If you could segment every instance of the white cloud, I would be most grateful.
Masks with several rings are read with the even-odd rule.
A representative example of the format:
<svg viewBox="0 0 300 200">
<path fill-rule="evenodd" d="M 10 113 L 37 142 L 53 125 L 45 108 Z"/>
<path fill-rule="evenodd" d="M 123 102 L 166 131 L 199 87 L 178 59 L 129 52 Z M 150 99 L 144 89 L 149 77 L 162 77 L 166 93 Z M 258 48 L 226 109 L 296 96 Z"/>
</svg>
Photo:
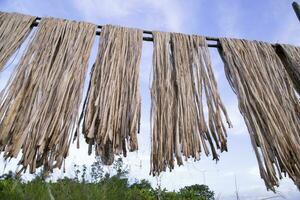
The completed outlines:
<svg viewBox="0 0 300 200">
<path fill-rule="evenodd" d="M 235 176 L 236 173 L 232 171 L 230 171 L 223 173 L 223 176 L 226 177 L 231 177 Z"/>
<path fill-rule="evenodd" d="M 300 46 L 300 37 L 298 37 L 300 30 L 300 22 L 295 20 L 296 19 L 291 19 L 291 17 L 286 17 L 286 24 L 275 34 L 276 42 L 282 43 L 286 43 Z M 296 18 L 296 16 L 293 17 Z"/>
<path fill-rule="evenodd" d="M 258 166 L 255 166 L 251 167 L 248 171 L 248 173 L 256 177 L 259 177 L 260 175 L 259 169 Z"/>
<path fill-rule="evenodd" d="M 120 0 L 112 0 L 114 1 L 108 0 L 99 1 L 95 0 L 84 0 L 86 1 L 79 0 L 75 0 L 74 2 L 76 7 L 82 12 L 87 19 L 100 19 L 105 17 L 106 18 L 114 18 L 125 17 L 130 14 L 133 10 L 132 10 L 137 3 L 137 1 L 135 0 L 124 1 Z"/>
<path fill-rule="evenodd" d="M 124 1 L 120 0 L 113 0 L 115 1 L 107 0 L 98 1 L 96 0 L 88 0 L 84 1 L 78 0 L 74 0 L 74 4 L 77 9 L 84 15 L 86 20 L 96 22 L 101 22 L 105 21 L 107 23 L 117 23 L 125 19 L 128 22 L 139 21 L 139 23 L 134 25 L 145 26 L 145 24 L 157 24 L 153 29 L 158 28 L 162 28 L 166 30 L 173 31 L 179 31 L 182 27 L 185 16 L 182 14 L 184 13 L 179 4 L 180 3 L 169 0 L 163 0 L 159 1 L 147 0 L 143 1 L 135 0 Z M 139 16 L 137 19 L 137 15 Z"/>
<path fill-rule="evenodd" d="M 155 9 L 157 9 L 158 13 L 161 13 L 162 17 L 163 17 L 164 23 L 168 28 L 171 31 L 179 31 L 182 29 L 184 16 L 183 14 L 184 12 L 181 8 L 180 10 L 180 5 L 178 5 L 178 1 L 176 2 L 169 0 L 162 0 L 158 1 L 148 0 L 148 4 Z"/>
<path fill-rule="evenodd" d="M 248 131 L 245 124 L 244 120 L 238 108 L 238 102 L 236 98 L 227 99 L 229 98 L 227 98 L 225 102 L 226 108 L 231 121 L 233 125 L 233 129 L 229 129 L 230 133 L 234 135 L 248 135 Z"/>
<path fill-rule="evenodd" d="M 233 37 L 237 38 L 240 36 L 239 21 L 240 16 L 239 13 L 239 6 L 238 2 L 234 3 L 229 3 L 226 1 L 221 1 L 217 3 L 216 10 L 215 12 L 217 12 L 219 17 L 218 18 L 218 27 L 223 36 L 229 37 Z"/>
</svg>

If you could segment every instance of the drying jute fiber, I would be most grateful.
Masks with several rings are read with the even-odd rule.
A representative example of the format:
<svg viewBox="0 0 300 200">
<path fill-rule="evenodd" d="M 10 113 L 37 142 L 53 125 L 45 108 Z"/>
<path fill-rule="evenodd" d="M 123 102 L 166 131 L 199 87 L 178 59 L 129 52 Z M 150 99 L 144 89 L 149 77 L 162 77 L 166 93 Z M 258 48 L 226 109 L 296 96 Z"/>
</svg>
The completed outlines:
<svg viewBox="0 0 300 200">
<path fill-rule="evenodd" d="M 276 46 L 276 49 L 279 56 L 282 60 L 284 64 L 285 68 L 289 74 L 294 86 L 300 96 L 300 48 L 295 46 L 285 44 L 281 44 Z"/>
<path fill-rule="evenodd" d="M 25 172 L 28 168 L 30 173 L 34 173 L 41 165 L 46 175 L 55 168 L 61 168 L 68 153 L 71 141 L 77 139 L 78 146 L 81 132 L 88 144 L 88 154 L 92 153 L 94 148 L 96 156 L 100 156 L 104 164 L 111 165 L 114 160 L 114 155 L 126 155 L 128 151 L 138 150 L 137 135 L 140 131 L 141 101 L 139 83 L 139 76 L 143 37 L 143 30 L 109 25 L 102 26 L 97 57 L 92 69 L 87 94 L 81 110 L 81 101 L 88 62 L 96 33 L 97 26 L 93 24 L 50 18 L 43 18 L 32 35 L 26 49 L 14 70 L 7 84 L 0 93 L 0 149 L 6 160 L 21 155 L 19 173 Z M 164 171 L 169 170 L 189 159 L 199 160 L 202 154 L 211 155 L 214 160 L 219 160 L 219 152 L 227 151 L 227 129 L 225 123 L 232 126 L 219 94 L 205 37 L 175 33 L 157 32 L 153 31 L 153 73 L 151 91 L 151 159 L 150 174 L 157 175 Z M 219 51 L 224 62 L 225 74 L 238 99 L 240 111 L 245 121 L 259 166 L 260 174 L 267 188 L 274 191 L 282 176 L 288 175 L 300 190 L 300 105 L 294 89 L 300 94 L 300 48 L 289 45 L 279 44 L 275 46 L 264 42 L 220 38 Z M 36 17 L 13 13 L 0 12 L 0 72 L 4 70 L 4 66 L 29 35 Z"/>
<path fill-rule="evenodd" d="M 74 133 L 79 117 L 79 110 L 85 76 L 89 57 L 96 30 L 96 26 L 88 23 L 80 23 L 64 20 L 49 18 L 43 18 L 40 23 L 37 31 L 33 39 L 16 67 L 14 72 L 5 88 L 2 92 L 0 98 L 0 148 L 4 153 L 5 158 L 16 157 L 22 149 L 22 156 L 19 163 L 22 167 L 19 172 L 25 171 L 29 168 L 30 173 L 34 173 L 37 167 L 44 166 L 44 172 L 51 172 L 53 168 L 61 167 L 65 157 L 67 156 L 72 134 Z"/>
<path fill-rule="evenodd" d="M 96 156 L 100 156 L 104 164 L 112 164 L 114 159 L 114 155 L 121 155 L 126 156 L 127 150 L 134 151 L 138 149 L 137 133 L 139 129 L 141 104 L 139 82 L 139 72 L 142 48 L 143 36 L 142 30 L 109 25 L 105 25 L 101 31 L 98 53 L 92 72 L 90 83 L 82 117 L 82 131 L 86 141 L 89 145 L 88 153 L 91 154 L 93 146 L 94 145 Z"/>
<path fill-rule="evenodd" d="M 300 189 L 300 115 L 300 106 L 290 79 L 280 59 L 271 44 L 262 42 L 220 38 L 221 49 L 220 52 L 225 64 L 225 71 L 227 78 L 238 98 L 240 112 L 243 116 L 249 132 L 251 140 L 259 165 L 260 174 L 267 188 L 275 191 L 275 186 L 279 186 L 279 179 L 286 173 Z"/>
<path fill-rule="evenodd" d="M 31 28 L 31 26 L 35 20 L 35 17 L 16 13 L 10 13 L 0 12 L 0 72 L 2 71 L 5 65 L 9 59 L 16 51 L 19 48 L 30 32 Z"/>
<path fill-rule="evenodd" d="M 226 129 L 223 123 L 222 114 L 230 127 L 231 125 L 229 118 L 218 93 L 217 84 L 213 72 L 209 54 L 208 46 L 204 37 L 173 33 L 153 32 L 154 43 L 153 62 L 153 78 L 151 92 L 152 103 L 151 110 L 152 143 L 151 158 L 151 174 L 158 175 L 168 168 L 172 170 L 175 164 L 175 158 L 178 165 L 183 165 L 183 157 L 199 160 L 202 151 L 207 155 L 212 154 L 214 160 L 218 160 L 218 155 L 216 149 L 223 151 L 227 151 L 227 139 Z M 207 114 L 205 111 L 205 104 L 207 108 Z"/>
</svg>

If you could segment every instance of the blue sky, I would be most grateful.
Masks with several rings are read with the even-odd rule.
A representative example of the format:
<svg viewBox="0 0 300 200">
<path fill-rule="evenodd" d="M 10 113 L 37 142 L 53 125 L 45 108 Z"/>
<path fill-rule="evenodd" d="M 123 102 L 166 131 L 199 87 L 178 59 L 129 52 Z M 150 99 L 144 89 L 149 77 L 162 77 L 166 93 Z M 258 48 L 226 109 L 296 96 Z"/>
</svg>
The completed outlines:
<svg viewBox="0 0 300 200">
<path fill-rule="evenodd" d="M 0 11 L 19 12 L 43 17 L 47 16 L 92 22 L 98 24 L 114 24 L 151 30 L 170 31 L 217 37 L 232 37 L 259 40 L 275 43 L 287 43 L 300 46 L 300 25 L 292 9 L 290 0 L 180 0 L 125 0 L 67 0 L 63 1 L 59 0 L 48 1 L 30 0 L 23 1 L 11 0 L 0 0 Z M 261 199 L 275 195 L 271 192 L 267 192 L 263 182 L 259 175 L 257 164 L 245 125 L 237 107 L 237 99 L 229 86 L 224 74 L 223 64 L 216 49 L 211 49 L 211 55 L 214 67 L 214 71 L 217 78 L 220 94 L 227 108 L 234 127 L 229 130 L 228 142 L 229 151 L 221 154 L 220 161 L 216 164 L 211 157 L 207 158 L 203 155 L 199 163 L 190 161 L 183 167 L 178 167 L 171 173 L 163 173 L 158 179 L 149 176 L 150 138 L 150 125 L 149 121 L 150 101 L 150 91 L 152 51 L 152 43 L 144 42 L 140 77 L 142 97 L 142 129 L 139 138 L 140 151 L 129 154 L 125 160 L 130 166 L 130 178 L 135 179 L 147 178 L 155 186 L 159 181 L 163 187 L 171 190 L 192 184 L 207 184 L 222 199 L 233 199 L 235 195 L 235 178 L 241 199 Z M 87 155 L 87 147 L 81 139 L 81 147 L 78 151 L 73 145 L 70 150 L 70 155 L 67 161 L 67 175 L 72 176 L 71 166 L 75 164 L 91 164 L 95 157 Z M 288 199 L 300 199 L 300 194 L 290 180 L 284 179 L 278 189 L 279 194 Z M 0 88 L 3 87 L 14 65 L 10 65 L 6 71 L 0 75 Z M 90 65 L 94 62 L 99 38 L 97 37 L 90 60 Z M 5 171 L 16 168 L 16 159 L 6 166 Z M 56 170 L 52 179 L 63 176 L 62 171 Z M 4 168 L 5 162 L 1 160 L 0 165 L 0 173 Z M 12 63 L 17 63 L 16 59 Z"/>
</svg>

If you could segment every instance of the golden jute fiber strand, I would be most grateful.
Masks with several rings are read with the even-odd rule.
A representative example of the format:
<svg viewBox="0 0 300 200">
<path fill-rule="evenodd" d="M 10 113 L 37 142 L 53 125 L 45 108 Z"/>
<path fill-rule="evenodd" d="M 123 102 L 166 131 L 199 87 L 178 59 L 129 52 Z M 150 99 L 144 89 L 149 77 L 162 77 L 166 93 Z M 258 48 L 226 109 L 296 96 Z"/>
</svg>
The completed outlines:
<svg viewBox="0 0 300 200">
<path fill-rule="evenodd" d="M 82 131 L 89 146 L 89 155 L 94 144 L 96 155 L 101 156 L 102 160 L 105 164 L 112 164 L 114 158 L 114 154 L 122 154 L 126 156 L 127 149 L 134 151 L 138 149 L 137 133 L 139 132 L 140 113 L 141 105 L 139 82 L 139 67 L 141 58 L 143 35 L 143 30 L 126 28 L 117 26 L 105 25 L 101 31 L 101 36 L 97 58 L 93 67 L 91 79 L 87 99 L 83 116 L 83 120 Z"/>
<path fill-rule="evenodd" d="M 31 27 L 36 17 L 15 13 L 10 13 L 0 12 L 0 73 L 3 69 L 3 68 L 9 59 L 16 51 L 21 45 L 28 35 L 30 33 Z"/>
<path fill-rule="evenodd" d="M 282 174 L 287 174 L 300 189 L 300 122 L 299 124 L 300 106 L 293 89 L 292 84 L 284 67 L 271 44 L 261 42 L 232 39 L 220 39 L 222 49 L 220 52 L 224 61 L 226 76 L 238 98 L 240 111 L 243 116 L 249 132 L 251 140 L 258 162 L 261 176 L 264 181 L 267 188 L 275 191 L 275 186 L 279 186 L 279 178 L 282 178 Z"/>
<path fill-rule="evenodd" d="M 294 85 L 294 86 L 300 96 L 300 47 L 284 44 L 281 44 L 276 46 L 276 49 L 279 56 L 282 60 L 284 64 L 285 68 L 290 76 L 291 79 Z"/>
<path fill-rule="evenodd" d="M 38 26 L 38 30 L 31 43 L 19 62 L 8 84 L 1 94 L 0 99 L 0 149 L 5 152 L 5 157 L 16 157 L 22 149 L 22 157 L 19 164 L 23 165 L 21 171 L 25 170 L 29 167 L 30 173 L 34 173 L 37 167 L 44 166 L 44 171 L 49 172 L 56 167 L 60 168 L 64 159 L 67 155 L 72 135 L 78 123 L 78 115 L 86 71 L 89 57 L 96 30 L 96 25 L 86 23 L 61 20 L 50 18 L 43 18 Z"/>
<path fill-rule="evenodd" d="M 231 127 L 229 118 L 218 93 L 217 84 L 213 72 L 208 47 L 204 37 L 187 35 L 175 33 L 171 33 L 153 32 L 154 43 L 153 64 L 153 79 L 151 91 L 152 101 L 151 115 L 152 135 L 151 168 L 151 174 L 156 175 L 168 168 L 173 170 L 175 163 L 175 158 L 178 165 L 183 165 L 182 156 L 199 160 L 202 150 L 207 156 L 211 152 L 214 159 L 218 160 L 218 155 L 216 149 L 227 150 L 227 139 L 226 129 L 223 123 L 222 114 Z M 207 116 L 204 110 L 204 98 L 208 109 Z"/>
</svg>

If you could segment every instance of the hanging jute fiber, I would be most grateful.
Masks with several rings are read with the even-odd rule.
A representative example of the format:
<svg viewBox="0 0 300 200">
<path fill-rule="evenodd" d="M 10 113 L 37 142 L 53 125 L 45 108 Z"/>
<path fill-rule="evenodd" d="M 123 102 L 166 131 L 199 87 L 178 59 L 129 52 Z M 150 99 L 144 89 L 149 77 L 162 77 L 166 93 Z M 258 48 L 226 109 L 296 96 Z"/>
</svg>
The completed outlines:
<svg viewBox="0 0 300 200">
<path fill-rule="evenodd" d="M 300 47 L 284 44 L 279 44 L 281 45 L 277 45 L 276 48 L 278 54 L 284 64 L 285 68 L 290 76 L 291 79 L 294 85 L 294 86 L 300 96 Z"/>
<path fill-rule="evenodd" d="M 208 47 L 205 38 L 200 36 L 195 36 L 173 33 L 153 32 L 154 43 L 153 64 L 153 79 L 151 91 L 152 101 L 151 115 L 152 137 L 151 168 L 151 174 L 156 175 L 169 168 L 170 170 L 174 168 L 175 158 L 178 165 L 183 165 L 182 156 L 199 160 L 202 150 L 207 155 L 212 154 L 214 160 L 218 160 L 218 155 L 216 149 L 223 151 L 227 151 L 227 139 L 226 129 L 223 123 L 222 114 L 231 127 L 231 124 L 218 93 L 217 84 L 213 72 Z M 204 100 L 208 108 L 206 116 L 204 109 Z"/>
<path fill-rule="evenodd" d="M 67 155 L 72 135 L 78 123 L 78 115 L 86 71 L 89 57 L 96 30 L 96 25 L 49 18 L 43 18 L 40 23 L 36 34 L 18 64 L 8 84 L 0 96 L 0 147 L 6 158 L 16 157 L 22 149 L 22 157 L 19 164 L 23 165 L 20 171 L 25 171 L 29 167 L 30 173 L 34 173 L 37 167 L 44 166 L 44 171 L 49 172 L 56 167 L 60 168 Z"/>
<path fill-rule="evenodd" d="M 261 42 L 231 39 L 220 39 L 221 48 L 220 52 L 224 61 L 226 76 L 238 98 L 240 111 L 243 116 L 249 132 L 251 140 L 258 162 L 261 176 L 264 181 L 267 188 L 275 191 L 275 186 L 279 186 L 279 178 L 286 174 L 293 180 L 296 185 L 300 188 L 300 118 L 300 106 L 287 73 L 282 63 L 276 53 L 271 44 Z"/>
<path fill-rule="evenodd" d="M 117 26 L 105 25 L 101 31 L 98 54 L 94 65 L 92 71 L 91 79 L 87 98 L 84 109 L 82 131 L 89 146 L 89 153 L 90 155 L 94 144 L 96 155 L 101 157 L 104 164 L 111 165 L 114 159 L 114 154 L 118 155 L 122 153 L 125 157 L 128 149 L 133 152 L 138 149 L 137 133 L 139 132 L 140 113 L 141 105 L 139 86 L 139 70 L 142 48 L 143 34 L 142 30 L 136 29 L 131 29 Z"/>
<path fill-rule="evenodd" d="M 31 28 L 31 26 L 35 20 L 35 17 L 21 14 L 13 13 L 8 13 L 0 12 L 0 73 L 3 69 L 3 68 L 9 59 L 16 51 L 19 48 L 30 32 Z"/>
</svg>

